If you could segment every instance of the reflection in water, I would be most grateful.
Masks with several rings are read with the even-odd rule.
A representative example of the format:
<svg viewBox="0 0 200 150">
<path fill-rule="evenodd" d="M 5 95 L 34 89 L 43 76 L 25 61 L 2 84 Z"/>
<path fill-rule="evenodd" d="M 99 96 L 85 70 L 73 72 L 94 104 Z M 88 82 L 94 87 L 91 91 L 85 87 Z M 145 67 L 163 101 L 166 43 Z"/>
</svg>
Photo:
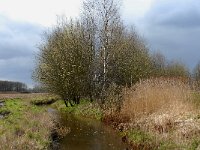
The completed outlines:
<svg viewBox="0 0 200 150">
<path fill-rule="evenodd" d="M 70 127 L 71 131 L 60 143 L 60 149 L 63 150 L 125 150 L 126 148 L 125 144 L 123 144 L 120 137 L 110 128 L 104 125 L 99 121 L 94 120 L 90 119 L 80 118 L 76 118 L 70 115 L 67 116 L 66 114 L 62 116 L 61 123 L 62 123 L 68 127 Z"/>
</svg>

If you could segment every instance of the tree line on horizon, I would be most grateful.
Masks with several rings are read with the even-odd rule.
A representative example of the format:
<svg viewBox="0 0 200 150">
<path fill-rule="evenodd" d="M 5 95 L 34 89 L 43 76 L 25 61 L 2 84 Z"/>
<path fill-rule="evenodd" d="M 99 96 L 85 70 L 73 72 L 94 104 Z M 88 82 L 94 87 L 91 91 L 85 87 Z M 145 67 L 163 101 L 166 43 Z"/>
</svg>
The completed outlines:
<svg viewBox="0 0 200 150">
<path fill-rule="evenodd" d="M 98 99 L 100 104 L 104 104 L 106 99 L 106 94 L 110 87 L 114 85 L 118 90 L 125 86 L 130 87 L 140 80 L 143 79 L 153 77 L 162 77 L 179 78 L 187 80 L 191 77 L 189 70 L 183 63 L 176 61 L 167 61 L 165 57 L 159 52 L 151 54 L 147 45 L 142 38 L 137 32 L 133 26 L 129 27 L 124 24 L 121 18 L 119 2 L 114 0 L 84 0 L 83 5 L 82 12 L 79 19 L 72 19 L 68 20 L 64 17 L 59 18 L 57 25 L 55 26 L 44 34 L 42 43 L 39 46 L 39 52 L 36 59 L 37 61 L 36 67 L 33 74 L 33 78 L 43 86 L 48 91 L 61 96 L 67 106 L 69 101 L 73 106 L 72 102 L 78 103 L 81 97 L 89 97 L 91 100 Z M 195 73 L 195 79 L 200 73 L 199 67 L 198 73 Z"/>
<path fill-rule="evenodd" d="M 24 92 L 28 91 L 28 88 L 26 84 L 21 82 L 7 81 L 0 81 L 0 92 Z"/>
</svg>

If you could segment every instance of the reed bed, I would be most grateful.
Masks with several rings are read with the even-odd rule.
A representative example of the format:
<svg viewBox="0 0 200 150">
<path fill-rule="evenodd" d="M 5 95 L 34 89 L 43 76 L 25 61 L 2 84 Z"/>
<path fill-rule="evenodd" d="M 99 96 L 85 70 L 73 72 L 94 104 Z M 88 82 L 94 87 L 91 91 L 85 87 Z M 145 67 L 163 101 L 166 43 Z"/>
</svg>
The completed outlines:
<svg viewBox="0 0 200 150">
<path fill-rule="evenodd" d="M 196 149 L 200 142 L 200 113 L 198 109 L 193 102 L 193 93 L 191 90 L 189 85 L 184 83 L 180 80 L 174 79 L 149 79 L 144 81 L 141 81 L 132 87 L 128 89 L 124 89 L 124 101 L 121 113 L 122 116 L 126 116 L 130 118 L 130 122 L 119 125 L 120 126 L 124 126 L 124 129 L 129 130 L 139 130 L 154 137 L 154 142 L 159 150 L 159 143 L 163 143 L 170 142 L 180 146 L 187 147 L 191 147 L 196 141 Z M 176 149 L 175 147 L 171 149 Z"/>
</svg>

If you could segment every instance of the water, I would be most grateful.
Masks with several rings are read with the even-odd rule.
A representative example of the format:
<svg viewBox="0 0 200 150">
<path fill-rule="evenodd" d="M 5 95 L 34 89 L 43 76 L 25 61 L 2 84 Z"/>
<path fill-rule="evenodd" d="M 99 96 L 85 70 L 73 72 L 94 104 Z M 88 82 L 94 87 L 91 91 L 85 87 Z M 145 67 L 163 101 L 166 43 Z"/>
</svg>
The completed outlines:
<svg viewBox="0 0 200 150">
<path fill-rule="evenodd" d="M 1 111 L 0 114 L 0 119 L 4 118 L 5 117 L 10 114 L 10 111 Z M 4 100 L 0 100 L 0 108 L 5 106 L 5 101 Z"/>
<path fill-rule="evenodd" d="M 5 105 L 5 101 L 1 100 L 0 101 L 0 107 L 3 107 Z"/>
<path fill-rule="evenodd" d="M 126 146 L 122 141 L 119 135 L 114 130 L 109 127 L 104 125 L 102 122 L 91 119 L 82 118 L 78 118 L 68 114 L 62 115 L 61 122 L 61 123 L 65 125 L 66 127 L 70 127 L 71 131 L 70 133 L 66 135 L 66 137 L 60 141 L 60 149 L 63 150 L 126 150 Z"/>
</svg>

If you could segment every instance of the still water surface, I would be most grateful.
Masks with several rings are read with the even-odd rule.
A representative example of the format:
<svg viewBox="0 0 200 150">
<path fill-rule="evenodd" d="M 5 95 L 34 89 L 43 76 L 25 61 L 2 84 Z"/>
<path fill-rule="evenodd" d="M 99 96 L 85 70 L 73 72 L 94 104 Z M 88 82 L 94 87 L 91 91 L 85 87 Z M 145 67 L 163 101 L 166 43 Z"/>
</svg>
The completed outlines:
<svg viewBox="0 0 200 150">
<path fill-rule="evenodd" d="M 68 114 L 64 114 L 61 118 L 61 123 L 65 125 L 66 127 L 70 127 L 71 131 L 64 139 L 60 141 L 60 149 L 63 150 L 126 150 L 126 145 L 122 142 L 120 137 L 119 134 L 109 127 L 98 121 L 91 119 L 82 118 L 78 118 Z"/>
</svg>

